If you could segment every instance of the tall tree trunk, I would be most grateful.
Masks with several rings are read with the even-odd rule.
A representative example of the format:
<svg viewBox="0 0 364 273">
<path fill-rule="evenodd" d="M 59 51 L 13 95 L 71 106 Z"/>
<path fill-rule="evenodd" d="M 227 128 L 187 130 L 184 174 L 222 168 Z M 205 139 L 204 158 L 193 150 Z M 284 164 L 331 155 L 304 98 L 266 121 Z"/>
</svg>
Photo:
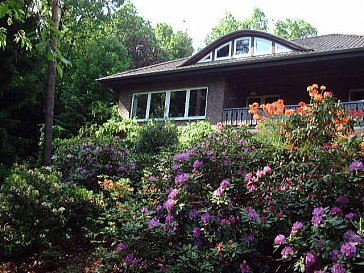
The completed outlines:
<svg viewBox="0 0 364 273">
<path fill-rule="evenodd" d="M 56 34 L 52 31 L 50 31 L 50 49 L 54 52 L 53 59 L 48 61 L 48 81 L 46 97 L 45 108 L 45 118 L 44 141 L 44 159 L 43 164 L 46 166 L 50 165 L 51 161 L 52 151 L 53 127 L 54 111 L 55 85 L 56 77 L 56 59 L 55 54 L 57 47 L 57 41 Z M 59 0 L 52 0 L 52 21 L 54 22 L 54 26 L 58 29 L 59 25 L 59 7 L 60 3 Z"/>
</svg>

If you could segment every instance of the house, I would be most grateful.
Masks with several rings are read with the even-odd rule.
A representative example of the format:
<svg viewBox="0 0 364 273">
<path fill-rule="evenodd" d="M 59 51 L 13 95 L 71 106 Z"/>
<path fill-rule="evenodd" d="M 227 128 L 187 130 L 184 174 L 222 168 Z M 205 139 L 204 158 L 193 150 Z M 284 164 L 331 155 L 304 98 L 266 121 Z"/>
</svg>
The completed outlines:
<svg viewBox="0 0 364 273">
<path fill-rule="evenodd" d="M 119 108 L 122 117 L 134 117 L 142 122 L 151 119 L 169 119 L 178 121 L 207 120 L 213 123 L 222 122 L 226 124 L 254 123 L 247 107 L 253 102 L 266 103 L 272 102 L 280 98 L 288 105 L 310 100 L 305 88 L 313 83 L 324 84 L 342 101 L 345 108 L 351 108 L 362 111 L 364 99 L 364 36 L 354 35 L 331 34 L 289 41 L 268 33 L 249 30 L 240 30 L 221 37 L 204 48 L 191 57 L 175 60 L 124 72 L 98 79 L 100 83 L 109 87 L 119 94 Z"/>
</svg>

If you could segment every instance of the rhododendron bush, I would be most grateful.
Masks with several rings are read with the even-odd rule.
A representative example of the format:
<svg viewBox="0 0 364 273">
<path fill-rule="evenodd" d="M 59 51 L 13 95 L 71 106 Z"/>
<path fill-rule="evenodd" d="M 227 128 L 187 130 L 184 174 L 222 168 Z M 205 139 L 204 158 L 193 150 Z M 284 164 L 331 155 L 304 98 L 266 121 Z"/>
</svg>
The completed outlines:
<svg viewBox="0 0 364 273">
<path fill-rule="evenodd" d="M 251 104 L 251 113 L 262 122 L 259 126 L 263 131 L 252 134 L 244 127 L 224 127 L 219 123 L 215 131 L 198 144 L 171 156 L 161 154 L 158 162 L 145 172 L 141 182 L 133 188 L 131 180 L 104 180 L 101 184 L 110 197 L 110 209 L 97 220 L 98 231 L 93 238 L 105 246 L 112 244 L 113 250 L 105 259 L 104 269 L 112 267 L 125 272 L 351 272 L 363 272 L 364 242 L 362 221 L 364 194 L 364 151 L 363 136 L 353 133 L 353 118 L 347 115 L 325 87 L 314 85 L 308 88 L 311 104 L 301 103 L 298 109 L 286 109 L 282 100 L 275 103 L 262 106 Z M 270 128 L 281 146 L 270 145 L 266 138 L 271 136 L 261 132 Z"/>
</svg>

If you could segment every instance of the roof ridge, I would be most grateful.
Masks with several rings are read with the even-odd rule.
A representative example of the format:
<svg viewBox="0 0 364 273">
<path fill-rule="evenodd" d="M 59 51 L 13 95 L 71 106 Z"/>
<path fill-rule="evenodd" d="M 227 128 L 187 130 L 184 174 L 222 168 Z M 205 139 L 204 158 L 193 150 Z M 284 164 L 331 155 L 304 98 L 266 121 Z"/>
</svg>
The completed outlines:
<svg viewBox="0 0 364 273">
<path fill-rule="evenodd" d="M 292 42 L 299 40 L 313 39 L 325 37 L 330 36 L 346 36 L 357 37 L 364 38 L 364 35 L 355 34 L 341 33 L 328 33 L 330 34 L 325 34 L 314 36 L 307 37 L 303 38 L 296 38 L 288 41 L 294 41 Z"/>
</svg>

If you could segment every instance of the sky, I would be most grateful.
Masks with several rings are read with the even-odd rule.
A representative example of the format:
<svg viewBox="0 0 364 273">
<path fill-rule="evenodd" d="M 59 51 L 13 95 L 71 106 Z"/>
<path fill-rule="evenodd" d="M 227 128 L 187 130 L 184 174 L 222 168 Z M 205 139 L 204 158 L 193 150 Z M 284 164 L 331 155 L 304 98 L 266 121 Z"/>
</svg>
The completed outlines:
<svg viewBox="0 0 364 273">
<path fill-rule="evenodd" d="M 229 11 L 239 20 L 243 20 L 251 16 L 253 11 L 254 7 L 258 7 L 264 11 L 272 27 L 275 20 L 287 18 L 297 18 L 305 20 L 318 29 L 319 35 L 332 33 L 353 34 L 359 34 L 364 35 L 364 0 L 298 0 L 225 0 L 221 1 L 213 0 L 131 0 L 138 10 L 140 15 L 151 22 L 153 26 L 160 22 L 164 22 L 172 26 L 175 31 L 180 30 L 186 30 L 193 41 L 194 49 L 201 48 L 204 44 L 205 37 L 223 16 L 225 11 Z"/>
</svg>

